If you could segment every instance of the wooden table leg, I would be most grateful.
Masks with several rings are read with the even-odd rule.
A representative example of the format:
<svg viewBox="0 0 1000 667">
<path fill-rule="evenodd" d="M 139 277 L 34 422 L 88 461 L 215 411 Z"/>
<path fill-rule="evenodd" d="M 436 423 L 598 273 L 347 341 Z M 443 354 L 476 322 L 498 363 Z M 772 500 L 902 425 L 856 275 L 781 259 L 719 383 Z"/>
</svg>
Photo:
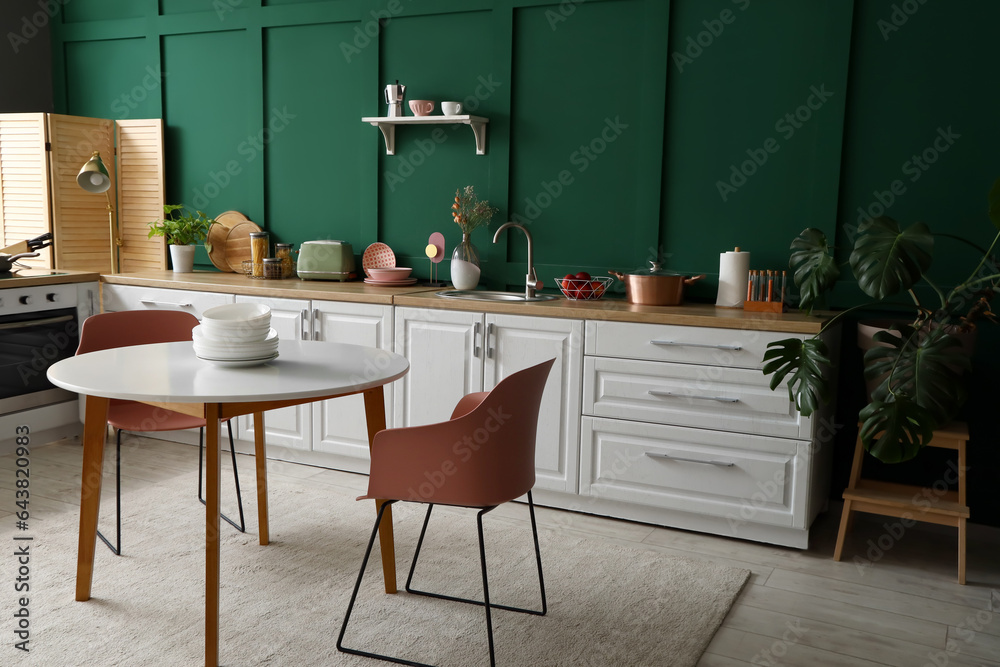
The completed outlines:
<svg viewBox="0 0 1000 667">
<path fill-rule="evenodd" d="M 397 593 L 392 514 L 391 506 L 386 509 L 379 527 L 379 535 L 384 581 L 386 593 Z M 370 448 L 374 440 L 375 435 L 386 428 L 384 394 L 382 385 L 363 392 Z M 376 499 L 376 513 L 385 501 Z"/>
<path fill-rule="evenodd" d="M 79 531 L 76 600 L 85 601 L 90 599 L 92 584 L 103 472 L 104 447 L 107 430 L 107 416 L 109 399 L 95 396 L 86 396 L 85 401 L 85 423 L 83 439 L 83 459 L 81 485 L 81 506 Z"/>
<path fill-rule="evenodd" d="M 267 481 L 264 412 L 253 412 L 254 423 L 255 455 L 258 511 L 259 539 L 260 545 L 269 545 L 269 519 L 267 495 Z"/>
<path fill-rule="evenodd" d="M 221 557 L 220 538 L 220 497 L 221 475 L 219 442 L 220 418 L 220 405 L 215 403 L 205 405 L 206 489 L 206 533 L 205 656 L 205 667 L 217 667 L 219 663 L 220 564 Z"/>
</svg>

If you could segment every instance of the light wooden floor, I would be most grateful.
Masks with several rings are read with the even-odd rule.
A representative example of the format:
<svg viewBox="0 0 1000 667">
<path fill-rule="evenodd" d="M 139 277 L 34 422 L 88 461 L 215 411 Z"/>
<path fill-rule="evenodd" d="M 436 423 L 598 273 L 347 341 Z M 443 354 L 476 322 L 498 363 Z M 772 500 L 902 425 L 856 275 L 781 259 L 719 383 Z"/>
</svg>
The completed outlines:
<svg viewBox="0 0 1000 667">
<path fill-rule="evenodd" d="M 899 531 L 883 525 L 893 519 L 859 515 L 842 563 L 832 561 L 840 505 L 816 521 L 810 550 L 804 551 L 547 509 L 538 510 L 539 530 L 562 530 L 644 549 L 713 561 L 751 570 L 753 576 L 699 664 L 704 667 L 733 667 L 739 665 L 865 666 L 936 667 L 1000 665 L 1000 530 L 978 526 L 969 528 L 968 586 L 956 584 L 956 531 L 920 525 Z M 43 522 L 54 514 L 77 511 L 82 448 L 72 440 L 31 448 L 31 520 Z M 190 446 L 126 436 L 123 491 L 196 469 L 198 453 Z M 360 493 L 367 487 L 364 476 L 270 460 L 270 478 L 294 480 L 302 484 L 334 486 Z M 12 520 L 14 475 L 0 472 L 0 520 Z M 240 478 L 246 494 L 254 494 L 252 457 L 240 456 Z M 522 507 L 504 506 L 495 510 L 509 520 L 527 520 Z M 14 457 L 0 455 L 0 471 L 13 471 Z M 231 487 L 224 484 L 224 510 L 232 507 Z M 256 530 L 256 516 L 248 516 L 248 533 Z M 106 481 L 105 494 L 114 488 Z"/>
</svg>

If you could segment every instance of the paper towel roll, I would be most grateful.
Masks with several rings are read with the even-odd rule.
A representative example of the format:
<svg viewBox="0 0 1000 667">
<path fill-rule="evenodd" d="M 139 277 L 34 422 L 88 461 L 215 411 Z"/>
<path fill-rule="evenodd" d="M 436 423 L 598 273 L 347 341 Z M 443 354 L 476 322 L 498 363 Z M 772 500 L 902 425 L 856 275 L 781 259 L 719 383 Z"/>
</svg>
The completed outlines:
<svg viewBox="0 0 1000 667">
<path fill-rule="evenodd" d="M 745 299 L 748 285 L 748 276 L 750 261 L 750 252 L 740 251 L 737 246 L 736 250 L 720 253 L 719 289 L 716 306 L 738 308 L 742 306 Z"/>
</svg>

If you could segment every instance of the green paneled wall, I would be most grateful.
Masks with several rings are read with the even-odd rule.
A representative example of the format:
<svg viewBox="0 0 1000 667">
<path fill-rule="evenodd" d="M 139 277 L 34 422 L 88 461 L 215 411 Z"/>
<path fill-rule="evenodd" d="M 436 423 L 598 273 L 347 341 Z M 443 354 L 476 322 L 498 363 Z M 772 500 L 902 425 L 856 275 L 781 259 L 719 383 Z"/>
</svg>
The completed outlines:
<svg viewBox="0 0 1000 667">
<path fill-rule="evenodd" d="M 946 3 L 890 0 L 330 0 L 73 0 L 53 28 L 56 111 L 103 117 L 162 116 L 166 124 L 168 200 L 203 207 L 209 214 L 241 209 L 285 242 L 342 237 L 360 253 L 370 242 L 385 241 L 424 278 L 429 270 L 422 250 L 431 231 L 444 231 L 450 249 L 461 237 L 448 212 L 454 189 L 471 183 L 501 211 L 497 222 L 515 217 L 528 223 L 536 241 L 535 258 L 543 281 L 576 270 L 632 269 L 661 254 L 669 269 L 710 275 L 690 296 L 714 302 L 718 253 L 737 245 L 751 251 L 753 268 L 782 268 L 793 236 L 810 225 L 836 239 L 842 260 L 860 207 L 870 209 L 898 179 L 906 191 L 884 207 L 891 216 L 989 242 L 984 193 L 1000 170 L 995 154 L 1000 134 L 993 97 L 994 35 L 1000 4 L 983 0 Z M 385 113 L 382 87 L 397 79 L 408 86 L 407 99 L 466 100 L 467 110 L 490 118 L 486 156 L 476 156 L 471 129 L 446 125 L 399 128 L 396 156 L 386 156 L 381 134 L 359 118 Z M 1000 461 L 995 449 L 998 427 L 972 415 L 974 437 L 970 486 L 974 520 L 1000 524 L 1000 504 L 987 493 Z M 525 241 L 515 234 L 494 245 L 487 229 L 474 235 L 484 258 L 484 282 L 492 287 L 518 284 L 524 273 Z M 961 277 L 965 249 L 943 240 L 934 269 L 944 283 Z M 930 148 L 942 133 L 953 138 L 917 180 L 907 161 Z M 853 445 L 853 414 L 843 411 L 837 446 L 841 465 Z M 971 414 L 987 414 L 995 394 L 984 380 L 970 403 Z M 834 306 L 856 298 L 847 279 L 839 285 Z M 990 376 L 1000 364 L 981 350 L 976 364 Z M 845 371 L 841 380 L 851 396 L 858 373 Z M 995 333 L 983 332 L 987 351 Z M 840 469 L 834 489 L 847 481 Z"/>
</svg>

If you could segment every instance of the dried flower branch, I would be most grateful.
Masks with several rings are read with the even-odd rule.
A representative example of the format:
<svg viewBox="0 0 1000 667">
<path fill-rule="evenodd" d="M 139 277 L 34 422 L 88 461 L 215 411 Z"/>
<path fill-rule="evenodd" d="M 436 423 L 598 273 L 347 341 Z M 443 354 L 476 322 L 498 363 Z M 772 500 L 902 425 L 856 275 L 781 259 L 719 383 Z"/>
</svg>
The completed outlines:
<svg viewBox="0 0 1000 667">
<path fill-rule="evenodd" d="M 479 201 L 475 194 L 473 186 L 469 185 L 462 190 L 456 190 L 454 201 L 451 208 L 454 221 L 458 224 L 465 235 L 480 227 L 488 225 L 493 215 L 497 213 L 498 209 L 491 206 L 487 200 Z"/>
</svg>

